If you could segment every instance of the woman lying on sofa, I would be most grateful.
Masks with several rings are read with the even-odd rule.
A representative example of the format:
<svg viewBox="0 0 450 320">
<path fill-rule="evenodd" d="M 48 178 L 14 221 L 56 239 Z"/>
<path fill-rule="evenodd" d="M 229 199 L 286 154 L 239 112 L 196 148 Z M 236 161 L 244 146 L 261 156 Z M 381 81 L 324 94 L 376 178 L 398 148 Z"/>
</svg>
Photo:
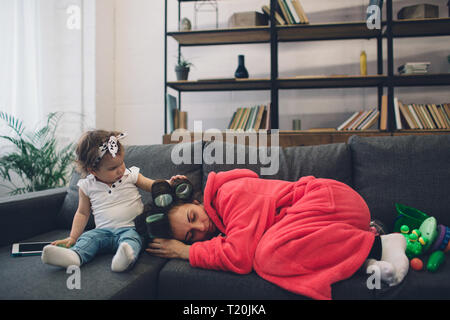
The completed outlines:
<svg viewBox="0 0 450 320">
<path fill-rule="evenodd" d="M 370 216 L 369 209 L 360 195 L 348 186 L 338 181 L 307 176 L 295 182 L 261 179 L 252 171 L 245 169 L 237 169 L 229 171 L 209 174 L 204 193 L 204 203 L 195 202 L 173 206 L 168 214 L 173 239 L 154 239 L 145 251 L 160 257 L 187 259 L 193 267 L 230 271 L 244 275 L 254 270 L 261 277 L 287 290 L 316 299 L 331 299 L 331 284 L 350 277 L 367 261 L 367 266 L 379 266 L 381 280 L 392 286 L 400 283 L 408 271 L 409 263 L 405 254 L 406 240 L 401 234 L 394 234 L 377 236 L 369 230 Z"/>
</svg>

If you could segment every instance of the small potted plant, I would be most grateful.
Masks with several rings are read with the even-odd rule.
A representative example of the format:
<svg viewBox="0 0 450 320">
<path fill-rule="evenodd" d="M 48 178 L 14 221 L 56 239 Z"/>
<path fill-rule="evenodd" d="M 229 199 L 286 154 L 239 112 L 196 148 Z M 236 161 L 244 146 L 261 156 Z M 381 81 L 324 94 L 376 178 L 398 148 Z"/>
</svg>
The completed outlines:
<svg viewBox="0 0 450 320">
<path fill-rule="evenodd" d="M 187 60 L 181 55 L 180 54 L 177 65 L 175 66 L 175 70 L 177 78 L 177 80 L 187 80 L 191 65 L 192 67 L 193 65 L 193 64 Z"/>
</svg>

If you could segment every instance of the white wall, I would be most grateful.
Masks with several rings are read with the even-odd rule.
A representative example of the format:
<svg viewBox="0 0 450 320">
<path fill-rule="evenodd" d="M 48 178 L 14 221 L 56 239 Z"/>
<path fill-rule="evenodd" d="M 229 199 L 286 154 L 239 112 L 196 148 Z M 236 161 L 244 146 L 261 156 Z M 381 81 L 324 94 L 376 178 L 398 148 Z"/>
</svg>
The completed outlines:
<svg viewBox="0 0 450 320">
<path fill-rule="evenodd" d="M 96 105 L 96 128 L 121 130 L 128 133 L 127 144 L 161 144 L 164 127 L 163 122 L 164 95 L 163 76 L 164 47 L 163 42 L 164 36 L 163 1 L 135 0 L 97 0 L 96 15 Z"/>
</svg>

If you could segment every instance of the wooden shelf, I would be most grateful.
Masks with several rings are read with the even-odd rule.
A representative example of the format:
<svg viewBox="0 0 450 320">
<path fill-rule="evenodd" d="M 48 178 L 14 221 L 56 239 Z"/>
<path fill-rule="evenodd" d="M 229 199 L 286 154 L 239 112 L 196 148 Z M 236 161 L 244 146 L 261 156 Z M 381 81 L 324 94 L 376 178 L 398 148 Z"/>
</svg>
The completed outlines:
<svg viewBox="0 0 450 320">
<path fill-rule="evenodd" d="M 386 76 L 381 75 L 365 76 L 348 76 L 342 75 L 340 76 L 306 76 L 287 78 L 281 78 L 276 81 L 279 89 L 297 89 L 320 88 L 343 88 L 366 87 L 375 87 L 383 84 L 387 80 Z M 168 82 L 167 85 L 173 89 L 180 91 L 224 91 L 247 90 L 270 90 L 271 86 L 270 79 L 210 79 L 212 80 L 189 81 L 180 81 Z"/>
<path fill-rule="evenodd" d="M 412 37 L 435 36 L 441 36 L 450 35 L 450 18 L 431 18 L 429 19 L 398 20 L 393 21 L 392 26 L 392 32 L 394 37 Z"/>
<path fill-rule="evenodd" d="M 394 86 L 433 86 L 450 85 L 450 72 L 445 74 L 434 74 L 412 75 L 398 75 L 394 76 L 393 81 Z"/>
<path fill-rule="evenodd" d="M 345 23 L 308 24 L 295 25 L 281 26 L 277 26 L 278 38 L 279 42 L 288 41 L 302 41 L 325 40 L 363 39 L 367 39 L 374 38 L 381 35 L 381 31 L 376 29 L 372 30 L 367 28 L 366 22 L 347 22 Z"/>
<path fill-rule="evenodd" d="M 168 82 L 167 85 L 173 89 L 180 91 L 226 91 L 249 90 L 270 90 L 271 84 L 270 79 L 253 79 L 225 79 L 193 81 L 180 81 Z"/>
<path fill-rule="evenodd" d="M 278 84 L 279 89 L 297 89 L 320 88 L 339 88 L 362 87 L 373 87 L 381 85 L 386 81 L 387 77 L 382 75 L 362 76 L 350 76 L 340 75 L 338 76 L 307 76 L 287 78 L 282 78 L 278 80 L 279 86 Z"/>
<path fill-rule="evenodd" d="M 372 30 L 368 29 L 365 22 L 348 22 L 344 23 L 308 24 L 278 26 L 276 28 L 279 41 L 302 41 L 325 40 L 362 39 L 367 39 L 374 38 L 381 35 L 381 31 L 376 29 Z M 167 35 L 173 37 L 182 46 L 220 45 L 229 44 L 258 43 L 270 43 L 270 30 L 269 26 L 261 26 L 259 27 L 216 29 L 168 32 Z"/>
<path fill-rule="evenodd" d="M 168 32 L 167 35 L 172 37 L 178 41 L 179 45 L 184 46 L 218 45 L 231 44 L 254 43 L 270 43 L 270 30 L 268 26 L 264 26 L 260 27 L 242 28 L 218 29 L 175 32 Z"/>
</svg>

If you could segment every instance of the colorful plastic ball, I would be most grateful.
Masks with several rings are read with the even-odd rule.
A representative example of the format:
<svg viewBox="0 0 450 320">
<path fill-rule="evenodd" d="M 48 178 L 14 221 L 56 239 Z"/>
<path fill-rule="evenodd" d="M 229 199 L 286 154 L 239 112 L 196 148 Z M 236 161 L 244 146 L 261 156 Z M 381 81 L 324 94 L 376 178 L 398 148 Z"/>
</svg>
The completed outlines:
<svg viewBox="0 0 450 320">
<path fill-rule="evenodd" d="M 401 233 L 406 234 L 410 233 L 409 232 L 409 227 L 406 225 L 402 225 L 400 231 L 401 229 Z"/>
<path fill-rule="evenodd" d="M 424 265 L 421 259 L 417 258 L 413 258 L 410 262 L 410 265 L 413 270 L 420 271 L 422 270 Z"/>
</svg>

